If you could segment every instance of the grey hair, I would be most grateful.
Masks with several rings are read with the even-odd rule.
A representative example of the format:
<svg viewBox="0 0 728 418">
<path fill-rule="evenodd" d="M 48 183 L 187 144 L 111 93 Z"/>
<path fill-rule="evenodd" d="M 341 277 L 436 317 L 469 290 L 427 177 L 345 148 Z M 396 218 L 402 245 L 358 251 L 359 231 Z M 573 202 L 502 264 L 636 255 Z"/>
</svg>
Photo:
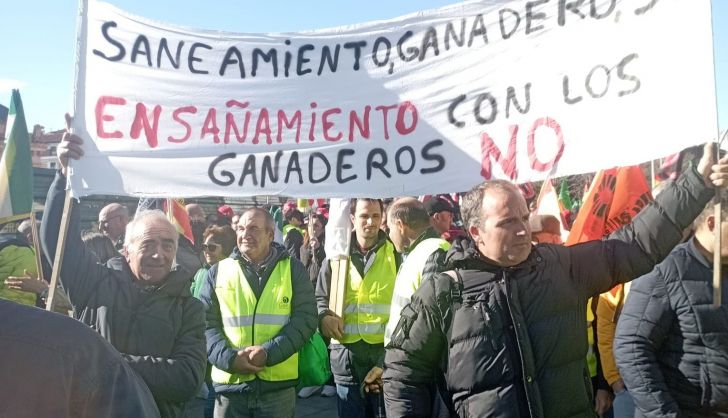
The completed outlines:
<svg viewBox="0 0 728 418">
<path fill-rule="evenodd" d="M 151 223 L 163 223 L 169 226 L 169 228 L 175 232 L 174 236 L 175 248 L 177 248 L 178 242 L 178 234 L 176 229 L 163 212 L 159 210 L 144 210 L 146 211 L 137 212 L 134 218 L 127 224 L 125 232 L 124 243 L 124 247 L 131 247 L 140 234 L 138 226 L 141 225 L 145 225 Z"/>
<path fill-rule="evenodd" d="M 486 192 L 491 189 L 495 189 L 507 192 L 512 192 L 521 195 L 519 190 L 512 182 L 505 180 L 498 179 L 486 181 L 474 187 L 464 195 L 463 199 L 460 206 L 461 217 L 467 230 L 472 226 L 478 226 L 482 225 L 482 202 Z"/>
</svg>

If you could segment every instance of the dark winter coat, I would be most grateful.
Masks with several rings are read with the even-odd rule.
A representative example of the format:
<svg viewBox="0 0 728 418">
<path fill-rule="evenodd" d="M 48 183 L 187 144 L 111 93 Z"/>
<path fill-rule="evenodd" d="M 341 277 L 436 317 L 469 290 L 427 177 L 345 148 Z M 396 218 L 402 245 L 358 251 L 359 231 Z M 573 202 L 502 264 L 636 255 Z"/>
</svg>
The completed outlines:
<svg viewBox="0 0 728 418">
<path fill-rule="evenodd" d="M 691 223 L 713 194 L 694 169 L 666 189 L 654 203 L 642 210 L 632 223 L 604 240 L 588 242 L 570 247 L 551 245 L 537 245 L 525 262 L 510 268 L 497 267 L 482 258 L 470 239 L 458 241 L 449 252 L 446 260 L 448 269 L 457 269 L 463 279 L 461 292 L 447 273 L 424 282 L 403 312 L 385 356 L 384 386 L 388 417 L 429 417 L 432 393 L 425 388 L 443 375 L 447 392 L 451 395 L 457 415 L 463 417 L 594 417 L 592 389 L 586 363 L 587 345 L 586 306 L 589 298 L 650 271 L 679 242 L 682 229 Z"/>
<path fill-rule="evenodd" d="M 94 329 L 117 349 L 148 386 L 156 401 L 162 417 L 177 417 L 183 413 L 186 401 L 194 397 L 202 385 L 206 366 L 203 305 L 190 292 L 192 273 L 179 269 L 172 270 L 162 284 L 157 286 L 144 286 L 137 281 L 123 257 L 112 258 L 105 266 L 96 262 L 96 256 L 83 245 L 80 236 L 80 210 L 76 208 L 72 211 L 61 271 L 61 283 L 69 298 L 78 319 Z M 41 228 L 41 238 L 45 254 L 55 254 L 65 195 L 65 179 L 59 172 L 49 191 Z"/>
<path fill-rule="evenodd" d="M 149 389 L 114 348 L 96 333 L 85 325 L 68 317 L 6 301 L 0 300 L 0 354 L 0 416 L 18 418 L 52 417 L 57 418 L 151 418 L 160 416 Z M 42 386 L 48 390 L 39 390 Z"/>
<path fill-rule="evenodd" d="M 615 356 L 620 373 L 637 406 L 646 417 L 728 417 L 728 297 L 728 275 L 723 270 L 722 289 L 722 308 L 713 308 L 712 263 L 700 253 L 694 239 L 676 247 L 668 257 L 651 272 L 633 283 L 618 323 L 614 346 Z"/>
</svg>

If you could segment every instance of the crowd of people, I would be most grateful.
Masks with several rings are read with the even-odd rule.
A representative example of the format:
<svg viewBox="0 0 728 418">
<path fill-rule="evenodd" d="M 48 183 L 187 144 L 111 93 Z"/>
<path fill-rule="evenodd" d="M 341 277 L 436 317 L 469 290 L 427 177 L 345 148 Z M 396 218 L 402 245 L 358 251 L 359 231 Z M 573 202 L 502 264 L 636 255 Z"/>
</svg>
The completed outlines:
<svg viewBox="0 0 728 418">
<path fill-rule="evenodd" d="M 0 416 L 107 417 L 294 417 L 297 397 L 336 396 L 339 417 L 728 417 L 728 310 L 713 304 L 712 259 L 715 252 L 728 257 L 728 225 L 718 228 L 710 199 L 718 192 L 726 215 L 728 206 L 722 187 L 728 186 L 728 159 L 715 160 L 708 146 L 700 162 L 670 184 L 627 225 L 603 239 L 570 246 L 562 245 L 558 224 L 548 216 L 533 216 L 520 189 L 506 180 L 488 180 L 459 197 L 436 195 L 428 198 L 354 199 L 350 203 L 351 239 L 348 257 L 327 257 L 325 246 L 328 212 L 324 207 L 305 215 L 294 203 L 236 211 L 226 205 L 209 215 L 198 203 L 186 207 L 194 239 L 183 236 L 164 213 L 154 209 L 135 213 L 115 202 L 103 208 L 98 215 L 98 233 L 82 232 L 79 211 L 71 211 L 55 310 L 73 319 L 0 300 L 5 320 L 0 327 L 2 356 L 0 380 L 8 390 L 0 394 Z M 0 276 L 6 288 L 29 296 L 29 303 L 45 307 L 52 256 L 56 254 L 66 194 L 68 160 L 82 158 L 81 139 L 67 132 L 58 148 L 60 168 L 50 188 L 40 229 L 44 266 L 38 271 L 32 245 L 32 223 L 21 224 L 17 235 L 0 243 Z M 299 374 L 311 365 L 299 360 L 301 351 L 318 333 L 327 344 L 331 379 L 311 388 L 299 386 Z M 52 394 L 35 402 L 24 401 L 40 378 Z M 723 237 L 722 248 L 714 248 L 714 235 Z"/>
</svg>

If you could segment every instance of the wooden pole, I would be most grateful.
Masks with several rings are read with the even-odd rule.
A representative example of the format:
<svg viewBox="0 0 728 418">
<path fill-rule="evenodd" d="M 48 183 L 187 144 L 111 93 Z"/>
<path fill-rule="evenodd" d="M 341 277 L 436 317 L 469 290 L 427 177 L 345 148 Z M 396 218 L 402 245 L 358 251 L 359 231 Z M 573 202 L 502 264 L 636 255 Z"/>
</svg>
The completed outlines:
<svg viewBox="0 0 728 418">
<path fill-rule="evenodd" d="M 71 196 L 70 190 L 66 190 L 63 213 L 61 220 L 61 224 L 58 233 L 59 234 L 55 252 L 51 278 L 49 286 L 49 292 L 46 305 L 46 310 L 53 311 L 56 294 L 56 290 L 58 285 L 59 279 L 66 242 L 73 204 L 73 200 Z"/>
<path fill-rule="evenodd" d="M 715 221 L 714 232 L 713 257 L 713 307 L 718 308 L 722 306 L 722 260 L 721 256 L 722 250 L 722 213 L 721 190 L 717 187 L 713 201 L 714 207 L 714 217 Z M 728 133 L 728 129 L 715 145 L 715 153 L 716 163 L 720 158 L 720 152 L 721 146 Z"/>
</svg>

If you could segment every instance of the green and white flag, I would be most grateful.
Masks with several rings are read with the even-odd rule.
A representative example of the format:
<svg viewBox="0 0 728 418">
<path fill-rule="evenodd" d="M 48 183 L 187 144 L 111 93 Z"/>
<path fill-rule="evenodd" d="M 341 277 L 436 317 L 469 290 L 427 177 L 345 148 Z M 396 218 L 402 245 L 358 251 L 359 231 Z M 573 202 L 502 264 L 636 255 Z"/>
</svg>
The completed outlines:
<svg viewBox="0 0 728 418">
<path fill-rule="evenodd" d="M 16 219 L 27 217 L 31 212 L 33 201 L 33 177 L 30 141 L 19 90 L 13 89 L 8 116 L 6 133 L 7 138 L 0 163 L 0 222 L 6 222 Z"/>
</svg>

